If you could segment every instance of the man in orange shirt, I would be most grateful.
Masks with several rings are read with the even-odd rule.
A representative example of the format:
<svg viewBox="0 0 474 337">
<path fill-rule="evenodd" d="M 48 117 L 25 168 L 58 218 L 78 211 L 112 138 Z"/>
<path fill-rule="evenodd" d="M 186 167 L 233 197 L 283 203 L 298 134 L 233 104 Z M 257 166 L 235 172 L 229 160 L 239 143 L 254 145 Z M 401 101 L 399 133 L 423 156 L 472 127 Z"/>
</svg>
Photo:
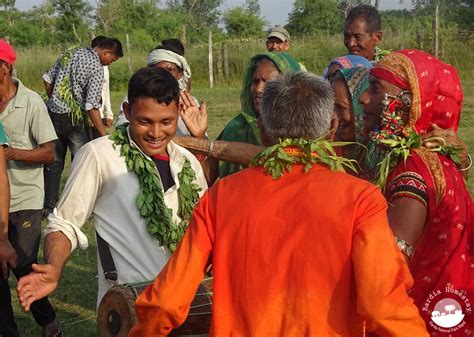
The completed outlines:
<svg viewBox="0 0 474 337">
<path fill-rule="evenodd" d="M 213 266 L 214 284 L 213 313 L 210 336 L 286 336 L 363 336 L 366 331 L 373 331 L 379 336 L 428 337 L 423 321 L 407 292 L 413 282 L 403 258 L 397 248 L 387 222 L 385 199 L 374 185 L 342 172 L 342 166 L 352 163 L 335 156 L 330 142 L 323 139 L 336 122 L 332 119 L 334 98 L 328 83 L 313 74 L 297 72 L 283 75 L 276 80 L 267 82 L 263 97 L 260 123 L 262 144 L 270 147 L 257 156 L 252 167 L 218 181 L 202 198 L 195 210 L 189 227 L 176 252 L 154 282 L 139 297 L 136 303 L 138 323 L 129 334 L 133 337 L 166 335 L 185 320 L 191 300 L 209 264 Z"/>
</svg>

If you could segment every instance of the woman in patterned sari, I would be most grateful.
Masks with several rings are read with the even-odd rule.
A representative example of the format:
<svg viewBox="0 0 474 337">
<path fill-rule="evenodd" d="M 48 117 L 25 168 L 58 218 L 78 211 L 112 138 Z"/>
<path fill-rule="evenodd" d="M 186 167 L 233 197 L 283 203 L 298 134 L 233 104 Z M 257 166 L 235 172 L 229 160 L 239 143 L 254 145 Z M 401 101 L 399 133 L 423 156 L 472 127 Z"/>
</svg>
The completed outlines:
<svg viewBox="0 0 474 337">
<path fill-rule="evenodd" d="M 429 131 L 433 122 L 441 128 L 457 130 L 459 124 L 463 94 L 456 69 L 421 51 L 408 50 L 394 52 L 382 59 L 371 71 L 372 78 L 369 88 L 359 99 L 364 108 L 366 129 L 371 131 L 371 139 L 379 147 L 389 147 L 378 181 L 384 187 L 389 206 L 388 217 L 399 247 L 406 257 L 415 281 L 411 293 L 432 336 L 441 336 L 441 332 L 448 332 L 453 336 L 472 336 L 474 332 L 474 323 L 471 305 L 474 301 L 474 235 L 473 231 L 474 211 L 472 200 L 460 171 L 453 161 L 456 157 L 452 147 L 441 146 L 435 151 L 422 146 L 419 136 Z M 444 150 L 450 157 L 439 153 Z"/>
</svg>

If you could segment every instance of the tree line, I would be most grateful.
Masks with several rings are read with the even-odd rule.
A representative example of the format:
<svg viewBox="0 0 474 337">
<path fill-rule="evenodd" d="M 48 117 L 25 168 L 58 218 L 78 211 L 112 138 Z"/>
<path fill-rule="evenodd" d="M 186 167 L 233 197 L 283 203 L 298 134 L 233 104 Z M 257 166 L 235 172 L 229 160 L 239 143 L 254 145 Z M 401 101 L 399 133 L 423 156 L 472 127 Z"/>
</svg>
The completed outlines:
<svg viewBox="0 0 474 337">
<path fill-rule="evenodd" d="M 163 38 L 178 37 L 188 44 L 205 43 L 210 29 L 213 33 L 214 41 L 220 41 L 230 38 L 261 38 L 270 24 L 262 15 L 259 0 L 246 0 L 242 6 L 236 6 L 224 11 L 220 8 L 224 0 L 96 0 L 93 7 L 87 0 L 47 0 L 27 11 L 17 10 L 15 0 L 0 0 L 0 36 L 8 38 L 15 46 L 41 46 L 67 44 L 86 44 L 93 36 L 102 35 L 113 36 L 123 40 L 127 33 L 130 39 L 144 48 L 150 48 Z M 415 31 L 421 45 L 430 39 L 432 34 L 432 21 L 436 5 L 440 8 L 442 29 L 452 35 L 471 38 L 474 24 L 474 0 L 412 0 L 415 9 L 381 11 L 385 31 L 395 31 L 406 30 Z M 379 6 L 381 0 L 295 0 L 286 27 L 294 37 L 311 35 L 323 32 L 330 33 L 340 33 L 346 12 L 353 6 L 363 3 Z"/>
</svg>

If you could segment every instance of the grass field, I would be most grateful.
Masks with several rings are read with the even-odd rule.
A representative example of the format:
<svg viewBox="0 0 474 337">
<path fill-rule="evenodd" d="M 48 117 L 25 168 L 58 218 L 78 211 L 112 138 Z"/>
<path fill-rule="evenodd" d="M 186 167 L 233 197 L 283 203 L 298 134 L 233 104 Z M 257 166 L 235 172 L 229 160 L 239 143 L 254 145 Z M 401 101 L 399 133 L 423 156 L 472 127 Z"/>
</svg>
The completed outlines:
<svg viewBox="0 0 474 337">
<path fill-rule="evenodd" d="M 65 270 L 59 288 L 50 299 L 56 309 L 64 331 L 64 335 L 68 337 L 81 337 L 98 336 L 96 321 L 96 292 L 97 287 L 96 264 L 96 249 L 92 226 L 86 223 L 88 235 L 91 243 L 89 249 L 82 251 L 77 250 L 73 252 Z M 210 117 L 209 126 L 209 135 L 215 138 L 230 118 L 240 111 L 240 87 L 236 85 L 220 86 L 211 90 L 198 83 L 193 83 L 193 94 L 201 100 L 206 100 L 208 104 Z M 462 82 L 465 94 L 464 109 L 459 132 L 461 138 L 468 144 L 470 149 L 474 149 L 474 80 Z M 14 296 L 13 301 L 17 315 L 17 323 L 20 327 L 23 336 L 41 336 L 40 331 L 33 320 L 31 315 L 23 313 L 18 307 L 16 298 Z M 118 108 L 125 91 L 113 91 L 112 96 L 113 110 L 118 113 Z M 474 192 L 474 177 L 469 182 L 471 196 Z"/>
</svg>

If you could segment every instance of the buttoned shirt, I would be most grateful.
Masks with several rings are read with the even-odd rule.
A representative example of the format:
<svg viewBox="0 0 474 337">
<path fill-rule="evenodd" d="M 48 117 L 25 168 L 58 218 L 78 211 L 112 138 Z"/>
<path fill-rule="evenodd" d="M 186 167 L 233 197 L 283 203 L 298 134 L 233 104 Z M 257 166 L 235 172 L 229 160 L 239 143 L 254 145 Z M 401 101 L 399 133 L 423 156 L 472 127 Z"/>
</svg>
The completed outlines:
<svg viewBox="0 0 474 337">
<path fill-rule="evenodd" d="M 47 101 L 46 105 L 51 112 L 59 114 L 66 114 L 71 112 L 70 107 L 63 99 L 60 92 L 61 82 L 67 77 L 69 77 L 75 101 L 86 111 L 93 109 L 100 109 L 102 104 L 102 92 L 104 81 L 104 70 L 100 60 L 99 56 L 95 50 L 90 48 L 79 48 L 71 53 L 69 62 L 62 55 L 44 77 L 50 79 L 53 86 L 52 97 Z"/>
<path fill-rule="evenodd" d="M 120 156 L 120 146 L 113 147 L 112 141 L 107 137 L 101 137 L 90 142 L 83 146 L 76 155 L 72 165 L 71 172 L 57 207 L 49 217 L 49 222 L 45 230 L 45 235 L 51 232 L 60 231 L 70 240 L 72 251 L 78 246 L 82 249 L 88 248 L 88 240 L 81 228 L 91 215 L 96 232 L 108 243 L 118 274 L 118 283 L 138 282 L 153 280 L 168 260 L 170 253 L 168 249 L 160 245 L 156 239 L 148 233 L 145 221 L 140 215 L 136 205 L 136 199 L 140 189 L 138 180 L 135 174 L 128 171 L 124 158 Z M 178 174 L 182 169 L 185 158 L 189 160 L 196 175 L 195 183 L 202 188 L 201 196 L 208 187 L 200 164 L 190 152 L 170 141 L 167 148 L 170 160 L 170 168 L 175 184 L 164 193 L 165 205 L 172 210 L 174 221 L 180 220 L 177 214 L 179 204 L 178 195 L 179 184 Z M 98 255 L 98 280 L 99 284 L 98 303 L 106 291 L 110 286 L 105 279 Z M 137 147 L 132 140 L 131 145 Z"/>
</svg>

